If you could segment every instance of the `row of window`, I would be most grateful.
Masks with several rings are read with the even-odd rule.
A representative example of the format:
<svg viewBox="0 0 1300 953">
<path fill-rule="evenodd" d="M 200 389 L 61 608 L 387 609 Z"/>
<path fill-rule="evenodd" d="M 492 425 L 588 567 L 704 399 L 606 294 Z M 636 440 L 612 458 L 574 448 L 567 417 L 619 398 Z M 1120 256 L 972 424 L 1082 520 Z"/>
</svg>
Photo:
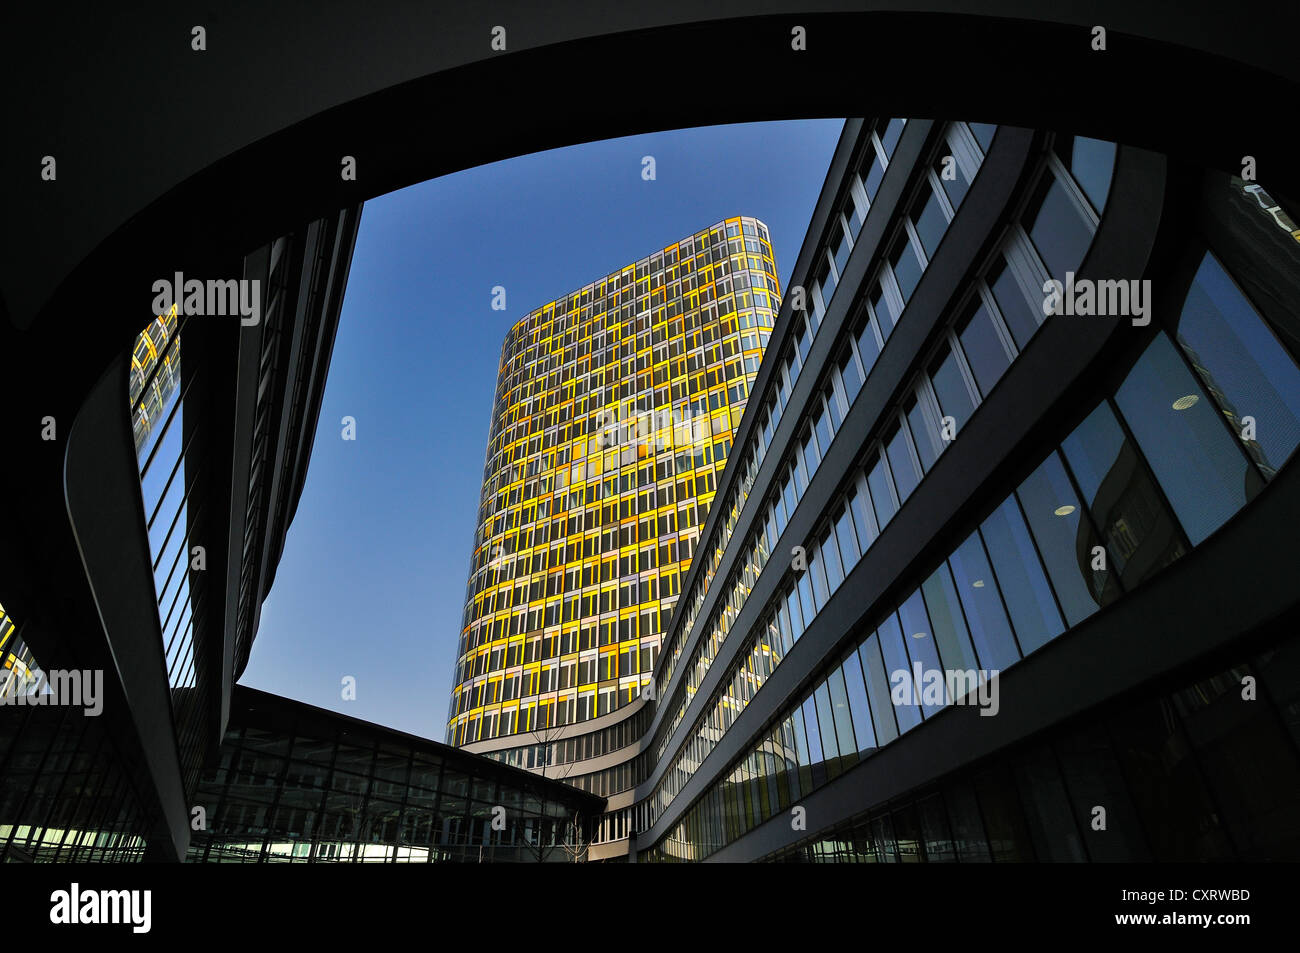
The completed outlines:
<svg viewBox="0 0 1300 953">
<path fill-rule="evenodd" d="M 485 756 L 518 768 L 533 768 L 543 765 L 562 765 L 602 756 L 635 744 L 645 732 L 651 719 L 652 709 L 646 707 L 630 717 L 606 728 L 581 735 L 544 744 L 531 744 L 488 753 Z M 574 783 L 566 778 L 567 783 Z"/>
<path fill-rule="evenodd" d="M 683 603 L 685 608 L 680 625 L 674 625 L 670 643 L 666 646 L 664 663 L 656 678 L 657 695 L 664 698 L 684 648 L 689 643 L 708 591 L 739 518 L 798 375 L 812 338 L 820 327 L 821 311 L 814 309 L 810 315 L 813 321 L 801 323 L 801 331 L 795 343 L 787 347 L 778 364 L 776 390 L 763 409 L 761 421 L 743 456 L 743 463 L 734 467 L 740 474 L 724 505 L 725 516 L 711 545 L 706 545 L 703 554 L 704 562 L 689 597 Z M 902 132 L 906 120 L 890 119 L 883 124 L 880 131 L 870 133 L 874 160 L 883 172 Z M 861 203 L 874 197 L 875 185 L 868 191 L 861 184 L 862 176 L 871 177 L 865 166 L 856 176 L 854 191 L 854 213 L 846 217 L 842 210 L 840 217 L 852 226 L 854 239 L 865 218 L 867 208 Z M 824 300 L 825 296 L 819 289 L 817 300 Z"/>
<path fill-rule="evenodd" d="M 730 774 L 731 785 L 770 777 L 775 750 L 798 764 L 801 795 L 832 779 L 842 770 L 958 700 L 949 691 L 893 693 L 891 686 L 911 683 L 897 674 L 938 671 L 934 686 L 949 685 L 944 672 L 1001 672 L 1177 559 L 1238 511 L 1300 443 L 1300 370 L 1218 262 L 1207 252 L 1196 273 L 1177 324 L 1178 348 L 1163 331 L 1153 339 L 1123 381 L 941 565 L 760 741 Z M 858 552 L 858 514 L 850 490 L 809 558 L 808 567 L 760 634 L 754 654 L 723 713 L 745 704 L 842 581 Z M 693 825 L 705 844 L 725 844 L 771 815 L 731 810 L 716 786 L 679 826 L 677 840 Z M 694 746 L 695 764 L 679 766 L 679 785 L 713 745 Z M 1224 346 L 1207 361 L 1192 343 L 1214 340 Z M 724 716 L 701 738 L 716 740 L 730 723 Z M 1258 412 L 1254 428 L 1242 426 L 1239 411 L 1244 407 Z M 1261 423 L 1270 435 L 1271 458 L 1257 440 Z"/>
<path fill-rule="evenodd" d="M 958 317 L 918 373 L 900 407 L 886 418 L 885 433 L 871 450 L 831 525 L 850 520 L 858 527 L 852 538 L 853 551 L 825 545 L 831 531 L 829 526 L 809 544 L 809 567 L 826 566 L 800 582 L 806 591 L 828 572 L 840 575 L 875 539 L 1020 351 L 1003 313 L 1028 313 L 1035 331 L 1042 316 L 1030 303 L 1046 271 L 1020 230 L 1014 228 L 956 313 Z M 761 571 L 770 548 L 775 546 L 852 401 L 856 397 L 900 311 L 890 311 L 880 303 L 888 298 L 888 266 L 875 279 L 823 388 L 813 405 L 781 484 L 762 521 L 766 530 L 751 547 L 750 559 L 735 590 L 736 614 Z M 761 680 L 783 655 L 762 660 L 758 640 L 750 645 L 748 663 L 736 666 L 729 688 L 701 718 L 690 742 L 657 788 L 650 810 L 662 811 L 752 696 L 755 676 Z M 1053 235 L 1051 216 L 1063 216 L 1062 231 L 1073 232 L 1078 206 L 1046 211 L 1032 199 L 1020 217 L 1036 235 Z M 902 234 L 914 234 L 934 202 L 934 165 L 943 166 L 942 147 L 905 220 Z M 1077 189 L 1059 159 L 1052 158 L 1043 169 L 1035 195 Z M 990 292 L 990 275 L 999 275 L 1009 259 L 1036 284 L 1003 285 L 1001 300 Z M 694 681 L 700 683 L 726 633 L 720 629 L 711 653 L 703 646 Z M 1085 140 L 1099 165 L 1114 158 L 1114 145 Z M 691 697 L 687 695 L 659 746 L 662 758 L 671 732 L 682 719 Z M 956 153 L 959 139 L 949 126 L 943 144 Z M 804 591 L 805 604 L 825 592 Z M 940 205 L 940 217 L 946 223 L 950 209 Z M 943 233 L 931 226 L 935 246 Z M 1082 259 L 1087 243 L 1072 249 Z M 793 584 L 785 598 L 798 598 Z M 1033 331 L 1027 331 L 1020 340 L 1021 347 Z"/>
<path fill-rule="evenodd" d="M 662 758 L 672 734 L 684 716 L 767 561 L 768 556 L 812 478 L 903 309 L 915 283 L 897 280 L 896 256 L 886 256 L 893 259 L 882 261 L 852 330 L 824 386 L 815 394 L 789 457 L 777 479 L 779 489 L 755 524 L 765 527 L 750 542 L 746 559 L 739 561 L 724 602 L 719 604 L 710 628 L 696 650 L 672 718 L 666 721 L 658 748 Z M 910 245 L 916 233 L 914 220 L 928 221 L 933 208 L 939 224 L 926 226 L 936 246 L 955 211 L 946 200 L 939 202 L 929 180 L 932 170 L 901 220 L 896 241 L 907 241 L 922 270 L 929 260 L 919 244 Z M 774 404 L 770 402 L 759 429 L 761 444 L 769 442 L 775 430 L 770 411 L 780 406 L 792 387 L 788 370 L 802 365 L 811 345 L 810 327 L 819 327 L 825 284 L 821 280 L 815 286 L 813 322 L 800 319 L 788 360 L 780 367 Z M 962 142 L 974 162 L 982 161 L 982 152 L 970 146 L 974 139 L 964 124 L 952 124 L 947 128 L 935 155 L 944 156 L 960 151 L 954 143 Z M 840 273 L 829 250 L 823 266 L 838 287 Z M 854 202 L 864 189 L 859 176 L 851 180 L 848 202 Z M 870 136 L 875 163 L 885 152 L 881 136 Z M 888 313 L 882 304 L 888 288 L 888 296 L 899 298 Z M 834 228 L 842 230 L 849 222 L 849 217 L 842 211 Z M 977 164 L 960 172 L 971 181 L 978 170 Z M 852 246 L 850 232 L 839 231 L 840 236 Z"/>
<path fill-rule="evenodd" d="M 1294 663 L 1300 642 L 1293 636 L 1278 647 L 1223 672 L 1076 729 L 1055 733 L 1047 740 L 945 781 L 937 790 L 857 816 L 767 860 L 822 863 L 1148 862 L 1263 861 L 1291 859 L 1300 845 L 1300 769 L 1295 754 L 1300 735 L 1300 688 Z M 697 852 L 690 844 L 666 843 L 656 859 L 688 859 Z M 753 809 L 754 787 L 723 799 Z M 1259 698 L 1243 701 L 1242 684 L 1251 677 L 1259 684 Z M 769 784 L 767 794 L 784 810 L 780 786 L 788 781 L 777 773 L 775 792 Z"/>
</svg>

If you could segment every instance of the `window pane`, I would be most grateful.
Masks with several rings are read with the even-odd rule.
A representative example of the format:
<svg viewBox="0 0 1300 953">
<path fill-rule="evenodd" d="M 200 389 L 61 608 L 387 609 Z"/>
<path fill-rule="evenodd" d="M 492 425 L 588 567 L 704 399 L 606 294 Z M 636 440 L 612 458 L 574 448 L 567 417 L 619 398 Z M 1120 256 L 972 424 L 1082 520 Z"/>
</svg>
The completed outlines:
<svg viewBox="0 0 1300 953">
<path fill-rule="evenodd" d="M 1054 452 L 1022 483 L 1017 492 L 1027 520 L 1069 624 L 1074 625 L 1091 615 L 1098 607 L 1119 595 L 1109 570 L 1092 570 L 1091 548 L 1098 543 L 1084 515 L 1058 455 Z"/>
<path fill-rule="evenodd" d="M 797 590 L 799 597 L 799 602 L 802 608 L 804 628 L 811 625 L 817 613 L 817 606 L 813 598 L 811 572 L 805 571 L 799 576 Z"/>
<path fill-rule="evenodd" d="M 937 793 L 919 802 L 916 810 L 919 816 L 926 860 L 932 863 L 949 863 L 957 861 L 948 827 L 946 814 L 941 796 Z"/>
<path fill-rule="evenodd" d="M 883 746 L 896 738 L 898 734 L 891 694 L 891 688 L 880 652 L 878 635 L 873 633 L 869 638 L 863 641 L 859 648 L 859 655 L 867 681 L 870 702 L 878 745 Z"/>
<path fill-rule="evenodd" d="M 900 118 L 892 118 L 884 129 L 878 133 L 887 157 L 891 157 L 904 128 L 905 120 Z"/>
<path fill-rule="evenodd" d="M 1023 219 L 1026 229 L 1051 278 L 1064 282 L 1067 271 L 1077 271 L 1091 242 L 1092 228 L 1056 177 L 1049 170 L 1037 187 Z"/>
<path fill-rule="evenodd" d="M 844 660 L 841 666 L 846 686 L 857 750 L 864 753 L 875 750 L 876 745 L 865 680 L 858 652 L 852 651 Z"/>
<path fill-rule="evenodd" d="M 792 638 L 797 641 L 805 629 L 800 603 L 798 589 L 793 587 L 787 594 L 786 599 L 787 613 L 790 620 Z"/>
<path fill-rule="evenodd" d="M 829 780 L 835 778 L 843 768 L 839 743 L 836 734 L 836 728 L 829 691 L 828 682 L 823 682 L 815 688 L 814 697 L 817 714 L 821 747 L 827 764 Z"/>
<path fill-rule="evenodd" d="M 968 781 L 959 781 L 947 787 L 944 792 L 944 799 L 947 805 L 959 861 L 964 863 L 973 862 L 990 862 L 990 855 L 982 821 L 973 789 Z"/>
<path fill-rule="evenodd" d="M 928 422 L 917 399 L 911 398 L 906 406 L 905 413 L 921 463 L 923 472 L 928 472 L 937 458 L 938 452 L 935 446 L 940 436 L 933 432 L 933 426 Z"/>
<path fill-rule="evenodd" d="M 846 347 L 842 350 L 837 362 L 839 369 L 847 400 L 851 406 L 861 388 L 863 381 L 857 362 L 850 348 Z"/>
<path fill-rule="evenodd" d="M 1019 659 L 1020 655 L 990 567 L 978 533 L 972 533 L 949 558 L 954 584 L 961 601 L 980 665 L 983 669 L 1002 671 Z"/>
<path fill-rule="evenodd" d="M 927 257 L 932 259 L 947 227 L 947 220 L 937 198 L 927 182 L 922 187 L 916 202 L 913 206 L 911 216 L 919 238 Z"/>
<path fill-rule="evenodd" d="M 1210 395 L 1214 398 L 1238 435 L 1243 434 L 1242 416 L 1255 418 L 1255 439 L 1242 443 L 1268 479 L 1286 461 L 1300 441 L 1300 370 L 1217 260 L 1207 253 L 1202 261 L 1184 303 L 1178 322 L 1177 339 Z"/>
<path fill-rule="evenodd" d="M 1193 545 L 1199 544 L 1261 489 L 1262 480 L 1223 425 L 1222 419 L 1175 351 L 1163 332 L 1153 340 L 1119 389 L 1115 400 Z"/>
<path fill-rule="evenodd" d="M 968 189 L 968 184 L 964 174 L 951 153 L 944 152 L 937 156 L 933 165 L 933 169 L 943 188 L 954 210 L 958 208 Z"/>
<path fill-rule="evenodd" d="M 826 782 L 826 766 L 825 762 L 827 755 L 824 751 L 817 715 L 816 702 L 810 695 L 802 704 L 802 719 L 805 729 L 808 748 L 809 763 L 811 768 L 811 783 L 814 788 Z"/>
<path fill-rule="evenodd" d="M 874 539 L 874 529 L 871 518 L 866 508 L 869 504 L 867 497 L 856 489 L 850 489 L 848 496 L 850 507 L 853 513 L 853 521 L 857 536 L 858 548 L 860 552 L 865 553 Z"/>
<path fill-rule="evenodd" d="M 999 256 L 995 265 L 988 273 L 986 281 L 1001 314 L 1018 347 L 1022 350 L 1039 327 L 1042 314 L 1041 307 L 1037 307 L 1031 303 L 1003 257 Z"/>
<path fill-rule="evenodd" d="M 824 262 L 821 267 L 817 279 L 822 291 L 823 303 L 828 306 L 833 296 L 837 283 L 837 278 L 828 261 Z"/>
<path fill-rule="evenodd" d="M 1062 776 L 1074 807 L 1074 815 L 1081 824 L 1090 824 L 1093 806 L 1106 804 L 1107 837 L 1088 840 L 1088 853 L 1094 862 L 1149 862 L 1151 858 L 1124 780 L 1103 726 L 1093 725 L 1068 735 L 1055 743 L 1054 747 L 1061 765 Z"/>
<path fill-rule="evenodd" d="M 1014 497 L 1009 497 L 979 528 L 1023 653 L 1027 654 L 1040 647 L 1064 631 L 1064 626 Z"/>
<path fill-rule="evenodd" d="M 873 287 L 870 299 L 870 303 L 877 320 L 882 339 L 887 340 L 892 329 L 897 320 L 898 316 L 886 295 L 879 279 Z M 864 363 L 866 358 L 864 353 Z"/>
<path fill-rule="evenodd" d="M 1087 860 L 1060 774 L 1050 748 L 1043 744 L 1035 750 L 1016 758 L 1015 771 L 1026 819 L 1039 861 L 1051 862 L 1082 862 Z"/>
<path fill-rule="evenodd" d="M 870 148 L 866 167 L 862 176 L 863 186 L 869 200 L 874 200 L 885 171 L 885 167 L 881 158 L 874 148 Z"/>
<path fill-rule="evenodd" d="M 884 667 L 891 693 L 887 698 L 891 703 L 896 716 L 900 732 L 906 732 L 922 722 L 919 692 L 914 693 L 906 689 L 912 682 L 911 665 L 896 615 L 891 614 L 882 624 L 877 631 Z"/>
<path fill-rule="evenodd" d="M 997 128 L 996 124 L 967 122 L 967 124 L 983 150 L 987 153 Z"/>
<path fill-rule="evenodd" d="M 955 425 L 951 432 L 954 436 L 965 423 L 974 409 L 965 380 L 958 366 L 956 358 L 948 348 L 944 346 L 930 366 L 929 373 L 942 415 L 954 417 Z M 942 429 L 939 438 L 944 436 Z"/>
<path fill-rule="evenodd" d="M 1098 214 L 1104 209 L 1111 182 L 1117 146 L 1112 142 L 1078 136 L 1058 138 L 1057 151 L 1063 163 L 1070 171 Z"/>
<path fill-rule="evenodd" d="M 1192 748 L 1196 751 L 1217 804 L 1225 817 L 1239 856 L 1247 862 L 1294 856 L 1300 837 L 1300 772 L 1288 737 L 1277 716 L 1254 704 L 1242 704 L 1240 685 L 1249 670 L 1245 665 L 1231 668 L 1182 689 L 1173 696 Z"/>
<path fill-rule="evenodd" d="M 1156 862 L 1229 860 L 1235 856 L 1220 811 L 1205 788 L 1203 768 L 1193 756 L 1171 702 L 1162 696 L 1128 708 L 1110 719 L 1108 724 L 1116 758 L 1129 784 L 1129 791 Z"/>
<path fill-rule="evenodd" d="M 835 232 L 838 236 L 833 246 L 833 254 L 836 271 L 841 278 L 851 250 L 850 239 L 842 226 L 837 226 Z M 852 208 L 850 203 L 850 208 L 846 210 L 851 212 Z"/>
<path fill-rule="evenodd" d="M 1032 862 L 1034 858 L 1033 847 L 1020 805 L 1020 801 L 1008 772 L 1000 763 L 982 771 L 974 780 L 979 805 L 995 862 Z"/>
<path fill-rule="evenodd" d="M 1126 438 L 1108 403 L 1103 403 L 1063 442 L 1062 450 L 1083 496 L 1101 532 L 1124 586 L 1130 588 L 1182 555 L 1184 547 L 1174 518 L 1161 498 L 1131 443 Z"/>
<path fill-rule="evenodd" d="M 883 530 L 896 511 L 893 498 L 890 492 L 888 484 L 888 474 L 882 461 L 878 460 L 868 474 L 867 480 L 878 527 Z"/>
<path fill-rule="evenodd" d="M 967 307 L 967 311 L 956 327 L 956 332 L 965 356 L 981 395 L 986 397 L 1008 367 L 1010 360 L 993 324 L 992 316 L 977 296 Z"/>
<path fill-rule="evenodd" d="M 869 373 L 880 351 L 874 331 L 871 326 L 869 314 L 864 310 L 854 328 L 854 332 L 859 355 L 866 372 Z"/>
<path fill-rule="evenodd" d="M 909 300 L 921 276 L 922 267 L 908 236 L 904 230 L 898 236 L 890 256 L 890 261 L 904 304 Z"/>
<path fill-rule="evenodd" d="M 860 555 L 853 525 L 853 518 L 850 508 L 842 506 L 834 518 L 835 536 L 845 574 L 852 571 Z M 857 491 L 852 491 L 855 497 Z"/>
<path fill-rule="evenodd" d="M 917 472 L 907 445 L 906 437 L 900 426 L 895 425 L 891 434 L 887 439 L 886 448 L 900 504 L 905 501 L 918 484 L 920 476 Z"/>
<path fill-rule="evenodd" d="M 811 576 L 813 596 L 818 610 L 824 607 L 829 596 L 827 578 L 825 572 L 823 551 L 818 547 L 813 547 L 808 555 L 808 567 L 803 576 Z"/>
<path fill-rule="evenodd" d="M 912 663 L 909 667 L 914 692 L 920 697 L 925 715 L 929 717 L 941 710 L 948 702 L 942 664 L 939 659 L 934 636 L 926 610 L 922 592 L 918 589 L 911 594 L 899 608 L 898 613 L 906 648 Z M 915 663 L 920 663 L 923 680 L 939 679 L 940 687 L 929 686 L 915 683 Z M 938 672 L 937 676 L 927 675 L 931 672 Z"/>
<path fill-rule="evenodd" d="M 980 668 L 974 651 L 953 580 L 945 562 L 922 585 L 922 591 L 942 665 L 947 670 L 967 670 Z"/>
<path fill-rule="evenodd" d="M 821 553 L 827 579 L 828 590 L 832 593 L 838 589 L 844 578 L 844 570 L 840 558 L 840 553 L 834 529 L 832 528 L 820 541 Z"/>
<path fill-rule="evenodd" d="M 801 451 L 804 464 L 804 471 L 810 481 L 820 462 L 820 457 L 816 443 L 814 439 L 812 429 L 807 429 L 801 439 Z"/>
<path fill-rule="evenodd" d="M 827 681 L 835 729 L 840 754 L 845 760 L 846 765 L 856 762 L 858 747 L 855 740 L 853 722 L 850 711 L 850 706 L 843 668 L 838 666 L 831 674 Z"/>
</svg>

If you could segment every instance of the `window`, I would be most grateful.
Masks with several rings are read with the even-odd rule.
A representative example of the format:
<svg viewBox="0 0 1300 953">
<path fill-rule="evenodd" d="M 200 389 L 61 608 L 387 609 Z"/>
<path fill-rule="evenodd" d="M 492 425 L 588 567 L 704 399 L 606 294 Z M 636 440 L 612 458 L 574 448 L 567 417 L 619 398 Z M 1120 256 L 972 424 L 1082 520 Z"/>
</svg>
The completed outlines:
<svg viewBox="0 0 1300 953">
<path fill-rule="evenodd" d="M 997 128 L 996 124 L 980 123 L 971 122 L 967 124 L 971 131 L 983 150 L 987 153 Z"/>
<path fill-rule="evenodd" d="M 859 655 L 868 687 L 868 696 L 878 745 L 883 745 L 895 739 L 898 735 L 891 695 L 891 688 L 888 675 L 885 669 L 879 646 L 879 636 L 875 632 L 859 645 Z"/>
<path fill-rule="evenodd" d="M 1062 451 L 1084 498 L 1100 530 L 1116 571 L 1126 588 L 1130 588 L 1182 555 L 1184 547 L 1177 523 L 1161 497 L 1134 448 L 1125 436 L 1108 403 L 1103 403 L 1062 443 Z"/>
<path fill-rule="evenodd" d="M 1098 607 L 1116 598 L 1119 592 L 1110 569 L 1110 558 L 1106 560 L 1107 569 L 1094 569 L 1092 550 L 1099 542 L 1074 490 L 1058 455 L 1053 452 L 1021 485 L 1016 492 L 1069 625 L 1073 626 L 1093 613 Z"/>
<path fill-rule="evenodd" d="M 874 455 L 875 461 L 869 472 L 867 479 L 877 524 L 883 530 L 896 511 L 897 507 L 890 488 L 889 475 L 883 459 L 879 459 L 878 452 Z"/>
<path fill-rule="evenodd" d="M 884 153 L 887 158 L 891 158 L 903 131 L 905 120 L 900 118 L 894 118 L 889 120 L 884 130 L 880 131 L 879 136 Z"/>
<path fill-rule="evenodd" d="M 904 305 L 910 297 L 918 283 L 922 272 L 922 265 L 905 229 L 898 234 L 890 254 L 889 260 Z"/>
<path fill-rule="evenodd" d="M 856 486 L 849 490 L 847 496 L 849 503 L 849 508 L 852 512 L 854 527 L 856 531 L 859 550 L 865 554 L 875 537 L 875 526 L 874 521 L 869 511 L 870 505 L 866 484 L 863 477 L 859 474 Z"/>
<path fill-rule="evenodd" d="M 1070 172 L 1098 215 L 1103 211 L 1111 183 L 1116 153 L 1116 144 L 1112 142 L 1077 136 L 1058 136 L 1055 145 L 1056 151 L 1063 164 Z"/>
<path fill-rule="evenodd" d="M 953 579 L 945 562 L 922 585 L 921 589 L 932 626 L 933 635 L 944 669 L 978 669 L 980 665 L 973 648 Z"/>
<path fill-rule="evenodd" d="M 847 574 L 856 564 L 860 555 L 853 523 L 853 516 L 850 506 L 841 506 L 833 519 L 834 533 L 844 569 Z M 856 499 L 856 491 L 851 491 Z"/>
<path fill-rule="evenodd" d="M 917 589 L 911 594 L 898 609 L 898 616 L 902 629 L 903 642 L 912 662 L 907 668 L 915 677 L 915 663 L 920 663 L 922 674 L 937 671 L 942 680 L 943 671 L 921 590 Z M 945 679 L 945 688 L 936 700 L 933 688 L 926 693 L 923 685 L 912 684 L 912 691 L 920 696 L 926 717 L 930 717 L 948 704 Z"/>
<path fill-rule="evenodd" d="M 885 439 L 885 446 L 900 504 L 906 500 L 919 483 L 920 477 L 912 458 L 904 429 L 898 424 L 894 424 L 892 430 Z"/>
<path fill-rule="evenodd" d="M 1193 545 L 1199 544 L 1261 489 L 1263 480 L 1249 463 L 1224 424 L 1221 415 L 1188 370 L 1163 332 L 1149 345 L 1117 392 L 1116 403 Z"/>
<path fill-rule="evenodd" d="M 866 684 L 858 651 L 852 651 L 843 659 L 840 670 L 843 674 L 852 728 L 856 741 L 856 747 L 859 752 L 866 752 L 877 747 L 873 729 Z"/>
<path fill-rule="evenodd" d="M 942 417 L 952 417 L 954 423 L 951 434 L 941 430 L 941 440 L 955 436 L 974 410 L 974 404 L 964 376 L 958 364 L 955 353 L 945 345 L 940 350 L 930 364 L 929 374 Z"/>
<path fill-rule="evenodd" d="M 880 352 L 880 345 L 869 313 L 863 308 L 853 328 L 853 332 L 859 355 L 865 372 L 869 374 Z"/>
<path fill-rule="evenodd" d="M 837 236 L 832 249 L 836 275 L 842 276 L 851 250 L 852 242 L 848 232 L 841 223 L 834 228 Z M 832 282 L 832 292 L 834 283 L 836 277 Z M 828 296 L 831 292 L 824 291 Z"/>
<path fill-rule="evenodd" d="M 1207 251 L 1202 260 L 1183 305 L 1177 324 L 1177 342 L 1266 480 L 1270 479 L 1300 443 L 1300 371 L 1217 259 Z M 1242 417 L 1254 419 L 1254 436 L 1247 440 L 1242 434 L 1246 429 Z"/>
<path fill-rule="evenodd" d="M 971 638 L 981 667 L 987 670 L 1003 670 L 1019 659 L 1019 652 L 1004 609 L 998 587 L 978 533 L 972 533 L 948 559 L 955 589 L 963 607 Z"/>
<path fill-rule="evenodd" d="M 1023 221 L 1032 243 L 1046 267 L 1050 278 L 1064 282 L 1067 272 L 1077 271 L 1091 242 L 1093 227 L 1065 186 L 1049 168 L 1043 175 L 1026 210 Z"/>
<path fill-rule="evenodd" d="M 939 450 L 940 435 L 937 427 L 930 422 L 921 402 L 915 397 L 910 397 L 904 407 L 904 411 L 918 455 L 923 473 L 928 472 L 937 458 Z"/>
<path fill-rule="evenodd" d="M 890 333 L 899 315 L 899 311 L 891 295 L 887 294 L 884 285 L 884 272 L 873 286 L 869 299 L 870 307 L 882 340 L 887 340 Z M 863 356 L 864 364 L 869 370 L 870 366 L 867 362 L 867 356 L 864 352 Z M 905 234 L 902 241 L 906 242 Z"/>
<path fill-rule="evenodd" d="M 876 634 L 883 659 L 884 678 L 889 687 L 884 697 L 886 703 L 890 703 L 897 720 L 899 732 L 903 733 L 920 724 L 922 719 L 920 701 L 921 686 L 912 686 L 914 690 L 901 694 L 902 701 L 895 702 L 890 693 L 895 685 L 899 683 L 905 674 L 907 680 L 903 685 L 910 685 L 914 681 L 911 663 L 903 639 L 903 635 L 896 614 L 891 614 L 879 627 Z"/>
<path fill-rule="evenodd" d="M 927 181 L 922 185 L 919 193 L 912 207 L 911 218 L 918 237 L 927 257 L 932 259 L 947 227 L 947 217 L 930 185 Z M 910 296 L 910 292 L 906 292 L 905 297 Z"/>
<path fill-rule="evenodd" d="M 969 187 L 964 173 L 954 153 L 947 150 L 942 150 L 936 157 L 932 166 L 934 177 L 938 180 L 954 210 L 959 207 Z"/>
<path fill-rule="evenodd" d="M 990 314 L 977 294 L 968 304 L 955 329 L 959 342 L 980 394 L 986 398 L 1010 364 L 1010 357 Z"/>
<path fill-rule="evenodd" d="M 1065 628 L 1014 496 L 1004 501 L 981 525 L 980 532 L 1021 648 L 1026 655 L 1060 634 Z"/>
<path fill-rule="evenodd" d="M 863 381 L 862 375 L 851 347 L 846 345 L 841 351 L 837 360 L 837 364 L 847 400 L 850 407 L 861 388 Z"/>
<path fill-rule="evenodd" d="M 822 256 L 823 260 L 816 277 L 816 285 L 820 290 L 820 303 L 814 297 L 814 314 L 818 321 L 830 302 L 837 284 L 837 275 L 830 262 L 823 251 Z M 800 343 L 800 357 L 806 357 L 807 349 Z"/>
<path fill-rule="evenodd" d="M 861 177 L 864 191 L 870 201 L 874 201 L 885 172 L 886 161 L 877 151 L 873 144 L 869 147 Z"/>
<path fill-rule="evenodd" d="M 1038 328 L 1042 309 L 1033 305 L 1017 279 L 1004 254 L 999 254 L 985 279 L 999 311 L 1017 346 L 1023 349 Z"/>
</svg>

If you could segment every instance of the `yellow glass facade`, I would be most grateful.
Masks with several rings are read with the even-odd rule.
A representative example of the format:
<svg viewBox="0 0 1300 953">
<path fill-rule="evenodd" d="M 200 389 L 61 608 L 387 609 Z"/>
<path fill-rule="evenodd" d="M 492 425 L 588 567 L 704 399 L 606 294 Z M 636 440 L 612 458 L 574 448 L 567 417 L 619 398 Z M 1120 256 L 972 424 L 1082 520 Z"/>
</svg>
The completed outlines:
<svg viewBox="0 0 1300 953">
<path fill-rule="evenodd" d="M 446 737 L 453 745 L 528 733 L 603 716 L 634 700 L 646 685 L 739 424 L 781 299 L 768 228 L 755 218 L 728 218 L 529 313 L 510 329 L 502 349 Z"/>
</svg>

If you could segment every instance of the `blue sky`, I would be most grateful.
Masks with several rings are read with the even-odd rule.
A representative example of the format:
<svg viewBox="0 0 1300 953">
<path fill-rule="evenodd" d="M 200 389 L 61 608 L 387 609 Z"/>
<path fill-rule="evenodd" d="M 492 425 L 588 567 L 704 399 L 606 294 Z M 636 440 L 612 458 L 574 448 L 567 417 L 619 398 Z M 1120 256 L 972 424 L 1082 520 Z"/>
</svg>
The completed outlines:
<svg viewBox="0 0 1300 953">
<path fill-rule="evenodd" d="M 434 179 L 365 203 L 305 487 L 261 621 L 243 684 L 423 736 L 443 740 L 501 341 L 512 323 L 531 310 L 726 217 L 751 214 L 769 225 L 783 289 L 788 281 L 843 123 L 840 119 L 717 126 L 609 140 L 520 157 Z M 491 310 L 492 287 L 506 288 L 506 311 Z M 642 156 L 655 156 L 656 180 L 642 180 Z M 356 418 L 356 441 L 342 440 L 342 417 Z M 342 678 L 356 677 L 356 700 L 342 700 Z"/>
</svg>

